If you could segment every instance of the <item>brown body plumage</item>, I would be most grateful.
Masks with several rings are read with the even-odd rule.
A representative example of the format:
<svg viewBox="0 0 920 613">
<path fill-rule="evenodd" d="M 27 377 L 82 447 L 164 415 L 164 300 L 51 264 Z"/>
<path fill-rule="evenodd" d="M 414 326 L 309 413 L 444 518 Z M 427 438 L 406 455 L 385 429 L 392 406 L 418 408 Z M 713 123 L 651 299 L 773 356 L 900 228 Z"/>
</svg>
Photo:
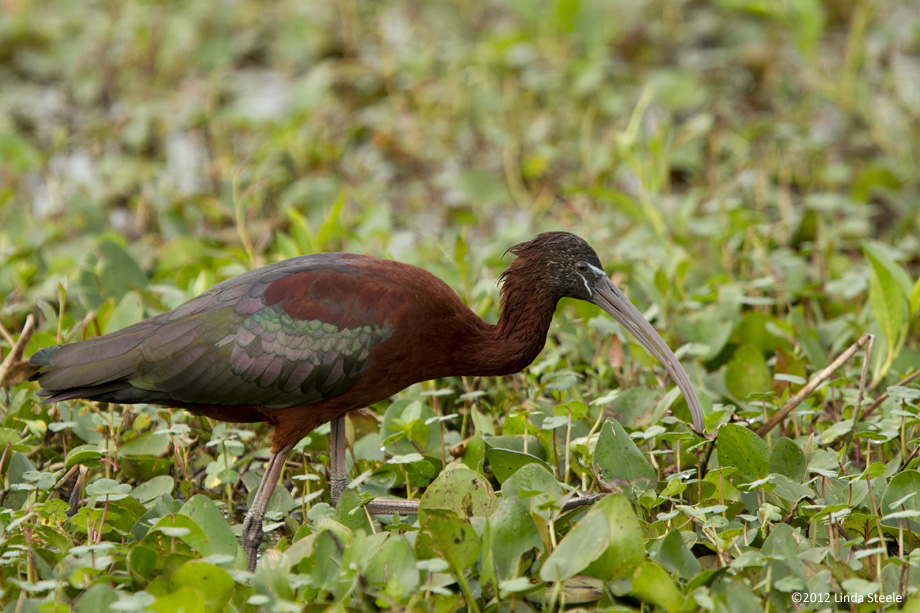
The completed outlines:
<svg viewBox="0 0 920 613">
<path fill-rule="evenodd" d="M 252 567 L 261 533 L 261 517 L 284 458 L 293 445 L 319 425 L 386 398 L 416 382 L 456 375 L 494 376 L 519 372 L 542 351 L 557 301 L 566 296 L 595 302 L 627 327 L 668 369 L 686 396 L 697 428 L 702 429 L 702 414 L 686 375 L 660 337 L 604 275 L 598 256 L 583 240 L 569 233 L 543 234 L 510 250 L 516 257 L 502 277 L 501 315 L 496 325 L 488 324 L 472 312 L 444 282 L 421 268 L 389 260 L 350 254 L 316 254 L 294 258 L 229 279 L 182 306 L 109 335 L 75 344 L 46 348 L 31 358 L 42 369 L 35 375 L 49 401 L 83 398 L 122 403 L 150 403 L 182 408 L 223 421 L 265 421 L 273 424 L 272 460 L 244 527 L 244 545 Z"/>
</svg>

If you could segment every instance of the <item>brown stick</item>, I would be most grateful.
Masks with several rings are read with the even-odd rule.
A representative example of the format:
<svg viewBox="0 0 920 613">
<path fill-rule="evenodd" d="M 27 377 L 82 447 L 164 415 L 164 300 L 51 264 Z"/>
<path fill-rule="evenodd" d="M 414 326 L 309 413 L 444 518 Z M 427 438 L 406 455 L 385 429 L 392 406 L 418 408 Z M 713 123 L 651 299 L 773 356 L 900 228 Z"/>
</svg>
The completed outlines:
<svg viewBox="0 0 920 613">
<path fill-rule="evenodd" d="M 862 416 L 862 418 L 866 418 L 890 396 L 887 390 L 868 406 Z M 920 376 L 920 370 L 916 370 L 897 383 L 896 386 L 906 386 Z"/>
<path fill-rule="evenodd" d="M 867 387 L 870 361 L 869 357 L 871 356 L 874 342 L 874 335 L 870 335 L 870 338 L 865 350 L 866 359 L 864 360 L 859 382 L 859 387 L 857 401 L 853 414 L 853 419 L 854 425 L 846 435 L 844 445 L 844 449 L 849 449 L 850 444 L 856 431 L 856 425 L 865 417 L 862 413 L 862 407 Z"/>
<path fill-rule="evenodd" d="M 26 319 L 23 330 L 15 344 L 13 344 L 10 352 L 0 364 L 0 384 L 5 383 L 7 377 L 14 366 L 21 362 L 23 353 L 35 330 L 35 319 L 31 313 Z"/>
<path fill-rule="evenodd" d="M 763 438 L 777 425 L 797 406 L 836 370 L 853 356 L 856 352 L 870 341 L 872 335 L 867 333 L 862 336 L 842 353 L 829 365 L 817 374 L 770 419 L 755 432 Z"/>
<path fill-rule="evenodd" d="M 10 347 L 12 347 L 15 345 L 15 341 L 10 333 L 0 321 L 0 334 Z"/>
</svg>

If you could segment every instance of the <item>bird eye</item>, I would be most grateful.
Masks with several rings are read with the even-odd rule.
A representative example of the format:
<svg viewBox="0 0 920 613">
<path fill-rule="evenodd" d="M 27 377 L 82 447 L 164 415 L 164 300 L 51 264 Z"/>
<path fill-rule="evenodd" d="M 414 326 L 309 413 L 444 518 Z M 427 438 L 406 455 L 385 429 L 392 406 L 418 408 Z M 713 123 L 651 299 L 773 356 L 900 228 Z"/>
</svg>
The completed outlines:
<svg viewBox="0 0 920 613">
<path fill-rule="evenodd" d="M 587 264 L 583 262 L 577 262 L 576 267 L 577 271 L 582 273 L 587 272 L 588 268 Z"/>
</svg>

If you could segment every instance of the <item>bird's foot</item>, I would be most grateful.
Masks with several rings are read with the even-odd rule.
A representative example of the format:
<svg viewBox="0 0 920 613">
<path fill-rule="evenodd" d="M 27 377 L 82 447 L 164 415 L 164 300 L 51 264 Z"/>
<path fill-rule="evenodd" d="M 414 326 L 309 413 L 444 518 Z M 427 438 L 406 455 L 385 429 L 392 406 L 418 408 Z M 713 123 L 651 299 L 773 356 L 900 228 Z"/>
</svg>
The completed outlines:
<svg viewBox="0 0 920 613">
<path fill-rule="evenodd" d="M 365 508 L 371 515 L 391 515 L 395 514 L 406 515 L 413 515 L 418 513 L 419 502 L 416 500 L 401 500 L 379 499 L 375 499 L 365 504 Z"/>
<path fill-rule="evenodd" d="M 419 501 L 415 500 L 404 500 L 374 499 L 365 505 L 366 510 L 373 515 L 390 515 L 394 514 L 409 515 L 417 514 L 419 507 Z M 591 494 L 570 499 L 563 505 L 563 511 L 568 511 L 583 506 L 590 505 L 594 503 L 604 496 L 603 494 Z"/>
<path fill-rule="evenodd" d="M 337 508 L 338 499 L 348 486 L 348 479 L 343 476 L 341 477 L 333 477 L 330 481 L 330 495 L 332 506 Z"/>
<path fill-rule="evenodd" d="M 579 507 L 593 504 L 605 496 L 605 494 L 591 494 L 570 499 L 563 505 L 563 511 L 568 511 Z"/>
<path fill-rule="evenodd" d="M 247 558 L 248 571 L 255 572 L 259 548 L 264 536 L 262 528 L 262 517 L 256 517 L 251 508 L 245 517 L 242 525 L 241 540 L 242 547 Z"/>
</svg>

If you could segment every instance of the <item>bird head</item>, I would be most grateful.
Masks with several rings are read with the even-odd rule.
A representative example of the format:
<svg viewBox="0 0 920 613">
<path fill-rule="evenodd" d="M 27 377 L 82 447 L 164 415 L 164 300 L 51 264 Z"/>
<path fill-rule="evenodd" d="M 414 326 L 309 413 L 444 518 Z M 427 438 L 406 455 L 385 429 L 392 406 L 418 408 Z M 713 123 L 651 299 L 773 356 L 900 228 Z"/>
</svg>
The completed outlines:
<svg viewBox="0 0 920 613">
<path fill-rule="evenodd" d="M 538 235 L 530 241 L 516 245 L 509 250 L 517 258 L 502 277 L 526 273 L 534 282 L 549 290 L 554 301 L 567 296 L 596 304 L 627 329 L 665 368 L 685 397 L 693 419 L 695 429 L 702 432 L 704 428 L 702 411 L 698 399 L 687 374 L 676 357 L 658 333 L 639 311 L 607 276 L 594 249 L 580 237 L 566 232 L 549 232 Z"/>
</svg>

